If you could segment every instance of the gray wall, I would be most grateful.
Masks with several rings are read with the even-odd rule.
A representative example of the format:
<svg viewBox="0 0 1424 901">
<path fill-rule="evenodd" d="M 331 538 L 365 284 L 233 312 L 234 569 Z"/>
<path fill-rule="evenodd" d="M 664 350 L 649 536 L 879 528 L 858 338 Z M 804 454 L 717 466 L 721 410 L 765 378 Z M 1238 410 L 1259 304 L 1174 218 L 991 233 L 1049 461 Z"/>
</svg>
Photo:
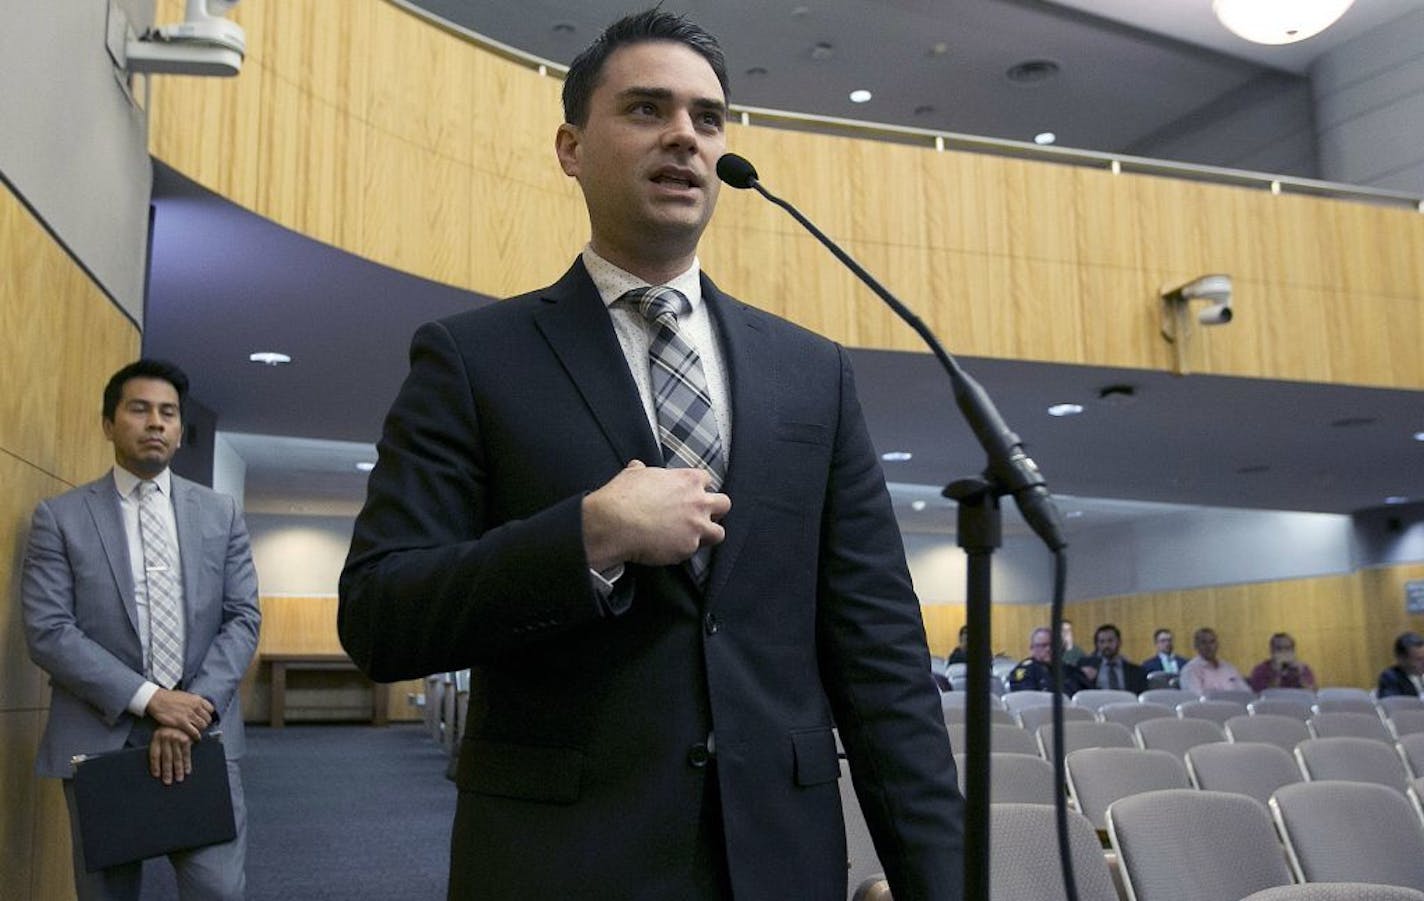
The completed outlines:
<svg viewBox="0 0 1424 901">
<path fill-rule="evenodd" d="M 1310 72 L 1315 94 L 1321 178 L 1424 195 L 1424 7 L 1336 48 L 1315 63 Z"/>
<path fill-rule="evenodd" d="M 128 100 L 105 46 L 110 4 L 105 0 L 62 0 L 55 2 L 4 0 L 0 29 L 0 176 L 129 316 L 141 326 L 151 174 L 147 146 L 147 115 Z M 152 23 L 156 0 L 117 0 L 117 4 L 140 29 Z"/>
</svg>

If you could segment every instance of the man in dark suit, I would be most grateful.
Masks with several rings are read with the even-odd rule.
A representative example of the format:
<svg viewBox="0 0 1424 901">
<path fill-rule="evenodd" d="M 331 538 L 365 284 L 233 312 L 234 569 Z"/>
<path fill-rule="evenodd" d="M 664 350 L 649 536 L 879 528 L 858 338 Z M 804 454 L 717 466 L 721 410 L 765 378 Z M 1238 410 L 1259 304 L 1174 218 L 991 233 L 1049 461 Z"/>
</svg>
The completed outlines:
<svg viewBox="0 0 1424 901">
<path fill-rule="evenodd" d="M 116 467 L 96 481 L 37 505 L 23 563 L 22 596 L 25 631 L 31 658 L 50 675 L 53 688 L 49 716 L 35 767 L 41 776 L 62 778 L 70 811 L 77 893 L 80 899 L 138 899 L 142 866 L 137 863 L 87 873 L 74 809 L 71 757 L 148 744 L 151 775 L 171 785 L 192 772 L 191 747 L 212 725 L 222 728 L 238 835 L 233 841 L 170 855 L 182 898 L 240 899 L 244 893 L 245 814 L 237 761 L 243 751 L 243 723 L 236 690 L 256 648 L 260 618 L 256 582 L 244 523 L 233 499 L 173 475 L 168 467 L 182 434 L 181 406 L 189 384 L 181 369 L 161 361 L 141 360 L 120 369 L 107 384 L 103 400 L 103 430 L 114 447 Z"/>
<path fill-rule="evenodd" d="M 589 245 L 561 280 L 546 289 L 420 327 L 412 343 L 410 373 L 389 414 L 341 583 L 340 635 L 351 656 L 377 680 L 470 668 L 470 708 L 456 776 L 460 791 L 452 842 L 451 897 L 844 900 L 847 874 L 834 727 L 838 728 L 876 848 L 898 901 L 961 897 L 961 804 L 920 617 L 880 467 L 863 422 L 844 349 L 722 293 L 699 269 L 695 250 L 718 197 L 715 163 L 725 148 L 725 63 L 713 37 L 680 17 L 656 9 L 617 22 L 574 62 L 564 88 L 565 120 L 555 139 L 560 166 L 582 187 L 593 231 Z"/>
<path fill-rule="evenodd" d="M 1121 656 L 1121 631 L 1113 624 L 1099 625 L 1095 633 L 1095 654 L 1081 659 L 1078 664 L 1084 680 L 1090 688 L 1124 690 L 1138 694 L 1148 689 L 1147 675 L 1143 667 L 1130 662 Z"/>
<path fill-rule="evenodd" d="M 1400 634 L 1394 643 L 1395 665 L 1383 670 L 1379 678 L 1376 693 L 1378 697 L 1399 696 L 1424 696 L 1424 636 L 1412 631 Z"/>
<path fill-rule="evenodd" d="M 1177 675 L 1189 660 L 1174 653 L 1174 642 L 1172 630 L 1160 628 L 1154 632 L 1154 643 L 1158 652 L 1143 662 L 1142 668 L 1145 673 L 1160 672 L 1165 672 L 1171 675 Z"/>
</svg>

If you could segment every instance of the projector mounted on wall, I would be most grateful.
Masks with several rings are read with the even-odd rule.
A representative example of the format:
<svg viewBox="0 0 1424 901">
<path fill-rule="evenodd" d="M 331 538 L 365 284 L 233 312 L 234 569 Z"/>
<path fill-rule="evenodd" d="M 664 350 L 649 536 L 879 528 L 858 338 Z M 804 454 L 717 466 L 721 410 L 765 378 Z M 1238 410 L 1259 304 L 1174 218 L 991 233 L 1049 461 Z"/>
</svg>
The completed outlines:
<svg viewBox="0 0 1424 901">
<path fill-rule="evenodd" d="M 245 33 L 241 26 L 225 18 L 225 14 L 237 4 L 238 0 L 187 0 L 184 22 L 152 28 L 140 37 L 129 37 L 126 43 L 126 69 L 130 73 L 231 77 L 240 72 L 245 53 Z"/>
</svg>

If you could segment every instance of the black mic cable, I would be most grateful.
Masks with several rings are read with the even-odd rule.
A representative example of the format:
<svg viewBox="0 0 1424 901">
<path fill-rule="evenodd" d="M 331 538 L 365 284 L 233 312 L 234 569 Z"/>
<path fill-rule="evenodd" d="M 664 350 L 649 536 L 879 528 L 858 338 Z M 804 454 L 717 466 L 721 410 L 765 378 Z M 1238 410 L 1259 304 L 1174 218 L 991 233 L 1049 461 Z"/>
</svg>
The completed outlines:
<svg viewBox="0 0 1424 901">
<path fill-rule="evenodd" d="M 1055 556 L 1054 591 L 1051 615 L 1054 632 L 1053 670 L 1055 693 L 1053 708 L 1055 789 L 1059 853 L 1067 901 L 1078 901 L 1067 826 L 1062 703 L 1064 677 L 1057 633 L 1061 619 L 1066 575 L 1066 543 L 1062 530 L 1062 520 L 1036 464 L 1025 452 L 1020 438 L 1011 431 L 980 384 L 966 373 L 919 318 L 792 205 L 764 189 L 752 164 L 737 154 L 724 153 L 715 165 L 718 178 L 735 189 L 752 189 L 791 215 L 893 310 L 927 344 L 950 377 L 957 405 L 988 456 L 987 481 L 1013 496 L 1024 519 Z"/>
</svg>

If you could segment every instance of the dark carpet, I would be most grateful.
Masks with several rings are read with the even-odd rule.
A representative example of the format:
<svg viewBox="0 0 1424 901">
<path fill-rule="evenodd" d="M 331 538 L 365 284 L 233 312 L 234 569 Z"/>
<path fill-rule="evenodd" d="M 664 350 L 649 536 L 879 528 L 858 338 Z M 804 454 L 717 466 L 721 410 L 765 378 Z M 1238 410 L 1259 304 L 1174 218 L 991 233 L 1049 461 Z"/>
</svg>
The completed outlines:
<svg viewBox="0 0 1424 901">
<path fill-rule="evenodd" d="M 385 728 L 345 725 L 302 725 L 275 730 L 261 726 L 247 727 L 247 751 L 241 763 L 248 813 L 247 901 L 432 901 L 446 897 L 450 831 L 456 800 L 454 784 L 445 778 L 446 756 L 419 724 L 400 724 Z M 145 901 L 177 901 L 173 872 L 165 860 L 145 865 Z"/>
</svg>

